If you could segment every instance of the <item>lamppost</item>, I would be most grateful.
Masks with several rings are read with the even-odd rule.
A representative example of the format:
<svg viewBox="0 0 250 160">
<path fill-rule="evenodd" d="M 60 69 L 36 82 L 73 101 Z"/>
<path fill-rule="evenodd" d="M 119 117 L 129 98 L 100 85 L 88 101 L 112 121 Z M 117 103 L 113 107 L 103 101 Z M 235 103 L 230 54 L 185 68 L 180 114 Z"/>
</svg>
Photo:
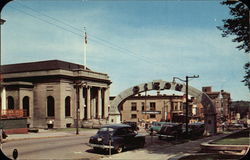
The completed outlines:
<svg viewBox="0 0 250 160">
<path fill-rule="evenodd" d="M 81 86 L 88 84 L 85 82 L 80 81 L 82 80 L 78 80 L 74 82 L 76 83 L 75 84 L 74 86 L 76 89 L 77 106 L 76 107 L 76 135 L 80 134 L 79 133 L 79 123 L 78 125 L 79 121 L 79 117 L 80 103 L 80 87 L 83 87 Z"/>
<path fill-rule="evenodd" d="M 186 96 L 186 113 L 185 117 L 186 127 L 186 135 L 188 135 L 188 122 L 189 124 L 188 115 L 188 80 L 191 78 L 199 78 L 199 75 L 196 76 L 196 75 L 192 76 L 186 76 L 186 79 L 184 80 L 178 77 L 173 77 L 173 83 L 175 83 L 175 79 L 177 79 L 181 81 L 186 83 L 186 94 L 185 92 Z"/>
</svg>

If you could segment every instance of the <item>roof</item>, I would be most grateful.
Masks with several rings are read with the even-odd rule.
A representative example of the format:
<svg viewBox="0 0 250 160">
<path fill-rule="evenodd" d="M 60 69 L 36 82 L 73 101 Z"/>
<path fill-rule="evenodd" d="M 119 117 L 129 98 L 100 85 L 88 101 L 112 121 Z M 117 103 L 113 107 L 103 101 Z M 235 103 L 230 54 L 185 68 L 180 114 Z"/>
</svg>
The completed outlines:
<svg viewBox="0 0 250 160">
<path fill-rule="evenodd" d="M 60 69 L 72 71 L 73 70 L 83 70 L 84 68 L 84 66 L 79 64 L 72 63 L 59 60 L 49 60 L 47 61 L 30 62 L 26 63 L 13 64 L 3 65 L 2 68 L 2 73 L 6 74 L 7 73 L 14 73 L 27 72 L 36 71 L 51 70 L 55 70 Z M 89 69 L 87 68 L 87 70 L 91 70 Z"/>
</svg>

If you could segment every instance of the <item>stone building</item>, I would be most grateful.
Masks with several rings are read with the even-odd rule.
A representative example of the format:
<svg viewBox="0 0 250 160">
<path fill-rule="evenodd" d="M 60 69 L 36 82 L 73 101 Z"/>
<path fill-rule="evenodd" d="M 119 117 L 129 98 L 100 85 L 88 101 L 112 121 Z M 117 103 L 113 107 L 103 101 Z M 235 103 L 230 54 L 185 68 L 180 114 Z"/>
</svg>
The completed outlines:
<svg viewBox="0 0 250 160">
<path fill-rule="evenodd" d="M 19 109 L 24 110 L 28 120 L 28 126 L 32 127 L 47 128 L 63 128 L 75 125 L 77 118 L 77 107 L 78 109 L 79 121 L 84 120 L 91 120 L 95 119 L 102 120 L 106 120 L 108 117 L 109 91 L 109 87 L 111 83 L 107 74 L 92 71 L 82 65 L 56 60 L 48 60 L 50 61 L 45 61 L 26 63 L 3 65 L 1 69 L 3 80 L 1 84 L 1 109 L 2 113 L 6 110 L 15 110 Z"/>
<path fill-rule="evenodd" d="M 147 121 L 151 122 L 154 121 L 164 121 L 179 122 L 183 122 L 185 117 L 185 108 L 184 110 L 185 102 L 185 95 L 153 95 L 143 96 L 139 94 L 139 95 L 128 98 L 122 105 L 121 108 L 121 117 L 122 121 L 136 121 L 134 122 Z M 192 98 L 192 103 L 190 99 L 189 114 L 189 119 L 191 120 L 193 116 L 193 115 L 198 116 L 201 111 L 199 111 L 198 105 L 194 102 Z"/>
<path fill-rule="evenodd" d="M 216 111 L 217 122 L 221 123 L 219 122 L 225 121 L 230 118 L 229 115 L 230 115 L 229 111 L 231 103 L 231 98 L 230 93 L 223 91 L 225 90 L 217 91 L 212 91 L 212 87 L 210 86 L 207 87 L 202 87 L 202 91 L 206 93 L 212 100 L 214 104 Z"/>
</svg>

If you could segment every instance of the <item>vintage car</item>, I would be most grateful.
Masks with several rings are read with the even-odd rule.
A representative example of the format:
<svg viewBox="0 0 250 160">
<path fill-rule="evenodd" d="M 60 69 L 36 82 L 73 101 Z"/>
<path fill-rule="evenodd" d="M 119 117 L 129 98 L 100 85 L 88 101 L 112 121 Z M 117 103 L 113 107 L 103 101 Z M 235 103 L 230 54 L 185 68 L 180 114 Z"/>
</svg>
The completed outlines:
<svg viewBox="0 0 250 160">
<path fill-rule="evenodd" d="M 174 123 L 168 123 L 164 124 L 161 128 L 161 129 L 158 134 L 157 133 L 159 139 L 171 137 L 172 138 L 177 138 L 177 137 L 182 135 L 182 124 Z"/>
<path fill-rule="evenodd" d="M 138 124 L 137 126 L 137 122 L 125 121 L 124 120 L 123 124 L 126 124 L 131 126 L 133 130 L 138 131 L 139 129 Z"/>
<path fill-rule="evenodd" d="M 108 125 L 101 127 L 98 131 L 96 135 L 90 137 L 89 141 L 89 145 L 95 150 L 97 151 L 101 149 L 112 149 L 112 150 L 117 152 L 118 153 L 122 152 L 124 149 L 131 148 L 140 147 L 144 147 L 145 141 L 145 136 L 139 134 L 135 131 L 134 131 L 130 125 L 122 124 L 114 124 L 112 125 Z"/>
<path fill-rule="evenodd" d="M 152 122 L 152 124 L 148 131 L 151 132 L 153 132 L 153 134 L 158 133 L 159 133 L 159 132 L 164 124 L 167 124 L 169 122 Z"/>
<path fill-rule="evenodd" d="M 189 123 L 188 126 L 188 135 L 192 137 L 197 137 L 202 136 L 205 130 L 205 124 L 202 122 L 198 122 L 194 123 Z M 182 126 L 183 131 L 183 135 L 187 134 L 186 133 L 186 124 L 183 124 L 183 128 Z"/>
</svg>

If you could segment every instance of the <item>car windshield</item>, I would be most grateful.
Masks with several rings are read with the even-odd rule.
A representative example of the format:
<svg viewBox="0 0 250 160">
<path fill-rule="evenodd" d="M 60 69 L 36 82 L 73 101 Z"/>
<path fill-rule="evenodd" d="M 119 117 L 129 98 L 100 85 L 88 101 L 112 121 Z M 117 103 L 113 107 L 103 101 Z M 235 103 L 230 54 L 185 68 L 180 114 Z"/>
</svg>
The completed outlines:
<svg viewBox="0 0 250 160">
<path fill-rule="evenodd" d="M 111 133 L 111 135 L 114 131 L 114 129 L 112 128 L 106 127 L 102 127 L 102 129 L 101 127 L 97 133 L 100 134 L 106 134 Z"/>
</svg>

